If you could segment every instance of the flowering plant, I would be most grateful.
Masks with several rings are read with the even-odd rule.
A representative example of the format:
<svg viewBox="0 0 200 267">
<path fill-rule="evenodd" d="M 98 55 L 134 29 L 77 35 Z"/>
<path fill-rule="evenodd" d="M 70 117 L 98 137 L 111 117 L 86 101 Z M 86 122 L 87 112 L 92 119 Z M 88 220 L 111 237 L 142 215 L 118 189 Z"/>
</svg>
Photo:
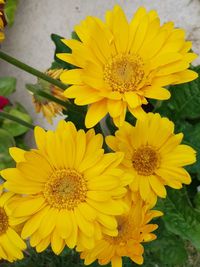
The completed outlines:
<svg viewBox="0 0 200 267">
<path fill-rule="evenodd" d="M 32 122 L 31 118 L 24 107 L 19 103 L 14 103 L 10 100 L 10 96 L 15 92 L 16 88 L 16 79 L 13 77 L 0 77 L 0 111 L 2 116 L 6 111 L 7 117 L 1 116 L 0 123 L 0 144 L 1 142 L 0 151 L 0 170 L 9 167 L 14 166 L 14 162 L 8 151 L 10 146 L 15 146 L 23 148 L 27 148 L 24 142 L 24 137 L 26 133 L 29 129 L 29 127 L 26 127 L 26 123 L 28 124 Z M 25 123 L 25 125 L 22 125 L 17 122 L 21 117 Z M 17 119 L 14 121 L 10 119 Z"/>
<path fill-rule="evenodd" d="M 71 39 L 67 40 L 55 34 L 51 36 L 56 46 L 55 59 L 50 68 L 44 74 L 0 51 L 0 58 L 38 77 L 37 84 L 27 84 L 27 88 L 33 95 L 33 100 L 37 112 L 41 111 L 50 123 L 55 116 L 62 113 L 66 118 L 60 121 L 55 131 L 46 130 L 40 127 L 29 125 L 34 132 L 37 147 L 28 151 L 15 146 L 8 151 L 16 163 L 13 168 L 3 169 L 0 173 L 4 181 L 0 199 L 0 258 L 12 262 L 23 258 L 23 251 L 26 247 L 24 240 L 39 253 L 52 249 L 53 253 L 68 258 L 67 264 L 76 266 L 93 264 L 93 266 L 110 264 L 114 267 L 131 266 L 135 263 L 150 266 L 173 266 L 187 262 L 186 239 L 190 245 L 198 250 L 200 246 L 199 194 L 197 188 L 199 184 L 199 164 L 196 160 L 196 153 L 200 149 L 198 145 L 200 128 L 199 119 L 199 68 L 190 65 L 197 56 L 191 49 L 193 43 L 185 40 L 185 30 L 175 28 L 171 21 L 161 25 L 156 10 L 148 11 L 142 7 L 138 9 L 129 23 L 121 7 L 115 6 L 113 10 L 106 12 L 105 21 L 92 17 L 88 17 L 76 26 Z M 76 256 L 78 263 L 72 261 L 75 249 L 80 255 L 81 260 Z M 1 111 L 0 116 L 8 119 L 12 119 L 6 111 Z M 24 125 L 25 121 L 16 114 L 15 120 Z"/>
</svg>

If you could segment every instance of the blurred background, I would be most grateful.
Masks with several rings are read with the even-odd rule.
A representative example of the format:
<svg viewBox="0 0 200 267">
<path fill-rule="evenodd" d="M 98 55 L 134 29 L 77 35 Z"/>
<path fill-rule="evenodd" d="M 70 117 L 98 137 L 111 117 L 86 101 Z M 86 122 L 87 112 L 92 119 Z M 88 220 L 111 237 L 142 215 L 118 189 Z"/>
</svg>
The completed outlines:
<svg viewBox="0 0 200 267">
<path fill-rule="evenodd" d="M 200 1 L 198 0 L 134 0 L 78 0 L 39 0 L 20 0 L 15 17 L 15 22 L 12 28 L 6 28 L 6 39 L 2 45 L 2 50 L 30 65 L 43 71 L 50 67 L 54 53 L 54 45 L 50 38 L 51 33 L 56 33 L 64 37 L 70 37 L 73 27 L 88 15 L 94 15 L 103 18 L 106 10 L 111 8 L 116 4 L 120 4 L 123 8 L 130 19 L 137 8 L 143 4 L 148 9 L 157 9 L 162 22 L 173 20 L 176 26 L 186 29 L 187 34 L 187 38 L 193 41 L 193 48 L 196 53 L 200 52 Z M 25 83 L 36 83 L 36 78 L 24 72 L 5 62 L 0 60 L 0 76 L 12 76 L 17 77 L 17 92 L 12 96 L 13 100 L 17 101 L 23 104 L 33 118 L 34 124 L 41 125 L 48 129 L 55 126 L 50 124 L 43 118 L 42 114 L 35 113 L 31 95 L 25 89 Z M 59 118 L 55 118 L 54 125 Z M 200 60 L 196 60 L 196 63 L 200 63 Z"/>
</svg>

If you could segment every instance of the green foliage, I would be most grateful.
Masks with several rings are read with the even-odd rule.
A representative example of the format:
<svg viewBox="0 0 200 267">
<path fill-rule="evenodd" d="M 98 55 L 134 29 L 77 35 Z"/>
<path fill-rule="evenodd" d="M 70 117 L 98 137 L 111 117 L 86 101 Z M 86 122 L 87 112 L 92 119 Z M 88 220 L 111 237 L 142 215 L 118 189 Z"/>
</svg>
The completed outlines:
<svg viewBox="0 0 200 267">
<path fill-rule="evenodd" d="M 18 0 L 6 0 L 5 4 L 4 13 L 5 11 L 6 20 L 9 26 L 12 26 L 14 22 L 15 13 L 17 8 Z"/>
<path fill-rule="evenodd" d="M 71 100 L 71 104 L 69 103 L 67 107 L 67 111 L 63 113 L 68 116 L 67 117 L 66 119 L 67 121 L 71 121 L 75 124 L 77 129 L 85 129 L 86 131 L 85 122 L 85 118 L 87 110 L 87 107 L 85 106 L 78 106 L 74 105 L 72 101 Z"/>
<path fill-rule="evenodd" d="M 13 160 L 9 154 L 9 148 L 13 146 L 24 147 L 25 147 L 23 140 L 24 135 L 28 130 L 28 128 L 18 123 L 8 119 L 0 119 L 0 170 L 4 168 L 10 167 L 14 164 Z M 25 121 L 31 123 L 32 119 L 31 118 L 27 112 L 21 104 L 17 103 L 14 105 L 10 103 L 9 105 L 4 107 L 3 111 L 6 111 L 7 113 Z M 16 79 L 11 77 L 2 77 L 4 78 L 0 78 L 0 95 L 7 97 L 11 95 L 15 90 L 16 84 Z"/>
<path fill-rule="evenodd" d="M 0 95 L 6 97 L 10 96 L 14 91 L 15 93 L 16 87 L 16 79 L 12 77 L 1 77 L 0 80 Z"/>
<path fill-rule="evenodd" d="M 161 102 L 162 106 L 155 111 L 159 113 L 169 117 L 173 118 L 174 121 L 180 121 L 180 119 L 196 119 L 200 118 L 200 80 L 199 78 L 191 82 L 179 85 L 172 86 L 171 85 L 169 89 L 171 93 L 171 97 L 169 100 Z M 200 66 L 197 66 L 192 69 L 200 74 Z"/>
<path fill-rule="evenodd" d="M 160 267 L 173 267 L 179 265 L 181 265 L 187 262 L 188 257 L 184 242 L 183 243 L 182 239 L 175 235 L 167 231 L 161 220 L 158 221 L 159 227 L 157 234 L 158 236 L 157 240 L 156 240 L 151 243 L 145 245 L 145 257 L 144 265 L 142 266 L 148 267 L 153 266 L 155 267 L 156 265 Z"/>
<path fill-rule="evenodd" d="M 58 58 L 57 58 L 56 54 L 59 53 L 71 53 L 71 49 L 66 45 L 62 42 L 62 39 L 64 39 L 64 37 L 62 37 L 56 34 L 51 34 L 51 38 L 54 43 L 56 48 L 55 47 L 54 61 L 51 66 L 51 69 L 61 68 L 66 69 L 73 69 L 74 67 L 73 65 L 63 61 Z M 72 39 L 79 40 L 80 40 L 77 34 L 73 31 L 71 35 Z"/>
<path fill-rule="evenodd" d="M 72 250 L 65 248 L 63 252 L 58 256 L 53 253 L 51 249 L 47 249 L 45 252 L 38 254 L 35 250 L 31 248 L 26 256 L 22 261 L 18 261 L 12 264 L 4 262 L 0 262 L 0 266 L 3 267 L 11 267 L 9 266 L 16 267 L 83 267 L 85 266 L 83 262 L 80 258 L 78 253 L 73 250 Z M 99 266 L 96 262 L 89 266 L 93 267 L 97 267 Z M 105 267 L 110 267 L 110 265 L 106 265 Z"/>
<path fill-rule="evenodd" d="M 2 124 L 1 127 L 6 130 L 14 137 L 19 136 L 27 132 L 28 130 L 28 128 L 16 122 L 12 121 L 8 119 L 5 119 Z M 22 119 L 24 121 L 31 123 L 32 121 L 31 117 L 26 113 L 21 111 L 16 107 L 17 108 L 10 108 L 9 113 L 10 114 L 16 116 L 18 118 Z"/>
<path fill-rule="evenodd" d="M 56 68 L 71 69 L 72 67 L 72 65 L 57 58 L 56 54 L 59 53 L 71 53 L 71 49 L 62 42 L 62 39 L 64 39 L 64 37 L 62 37 L 56 34 L 51 34 L 51 38 L 54 43 L 56 48 L 55 49 L 54 60 L 55 60 L 52 64 L 51 68 Z"/>
<path fill-rule="evenodd" d="M 0 170 L 6 167 L 8 167 L 12 166 L 12 160 L 9 154 L 9 148 L 13 146 L 15 146 L 15 141 L 12 135 L 10 134 L 5 130 L 0 128 L 0 161 Z"/>
<path fill-rule="evenodd" d="M 177 235 L 184 240 L 188 240 L 200 251 L 200 214 L 198 210 L 194 209 L 193 205 L 188 197 L 187 191 L 184 187 L 182 190 L 178 190 L 176 191 L 172 189 L 168 190 L 168 195 L 166 200 L 159 200 L 158 207 L 165 213 L 162 219 L 164 223 L 166 228 L 169 232 Z"/>
</svg>

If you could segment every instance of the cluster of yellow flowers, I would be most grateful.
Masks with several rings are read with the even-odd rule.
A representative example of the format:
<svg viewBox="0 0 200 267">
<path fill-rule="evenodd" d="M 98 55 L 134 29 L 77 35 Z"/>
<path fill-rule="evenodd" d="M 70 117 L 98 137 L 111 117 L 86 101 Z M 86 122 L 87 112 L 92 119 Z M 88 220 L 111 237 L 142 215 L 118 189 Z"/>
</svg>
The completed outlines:
<svg viewBox="0 0 200 267">
<path fill-rule="evenodd" d="M 1 16 L 2 16 L 2 12 L 0 12 L 0 44 L 5 38 L 5 36 L 3 31 L 4 29 L 4 24 L 3 20 Z M 0 0 L 0 5 L 3 4 L 5 4 L 4 0 Z"/>
<path fill-rule="evenodd" d="M 196 56 L 193 52 L 188 52 L 191 48 L 191 42 L 186 42 L 183 29 L 174 29 L 173 23 L 169 22 L 161 26 L 157 13 L 153 11 L 147 12 L 143 7 L 138 9 L 129 24 L 120 6 L 116 6 L 113 10 L 107 12 L 105 22 L 93 17 L 88 17 L 75 28 L 80 40 L 63 40 L 73 51 L 68 54 L 58 54 L 59 58 L 77 66 L 77 69 L 62 72 L 60 79 L 67 84 L 73 84 L 65 92 L 65 97 L 74 98 L 77 105 L 89 105 L 85 123 L 88 129 L 98 123 L 108 112 L 119 129 L 114 136 L 107 136 L 105 142 L 113 152 L 105 153 L 102 147 L 104 139 L 92 129 L 86 131 L 77 129 L 72 122 L 60 121 L 55 131 L 46 131 L 39 127 L 35 127 L 35 137 L 37 149 L 26 151 L 15 147 L 10 149 L 10 154 L 16 162 L 16 167 L 3 170 L 0 174 L 5 180 L 3 186 L 8 192 L 2 192 L 0 198 L 0 258 L 12 261 L 22 258 L 22 250 L 26 248 L 23 239 L 29 239 L 31 247 L 36 247 L 36 252 L 43 252 L 50 244 L 55 254 L 60 254 L 65 247 L 74 248 L 79 252 L 86 265 L 90 264 L 96 260 L 102 265 L 112 262 L 112 267 L 122 267 L 122 256 L 130 257 L 132 261 L 142 265 L 144 248 L 141 243 L 154 240 L 156 236 L 152 233 L 158 226 L 149 222 L 154 218 L 163 215 L 160 211 L 152 210 L 158 197 L 166 197 L 166 186 L 178 189 L 191 182 L 190 174 L 182 167 L 196 162 L 195 152 L 191 147 L 181 144 L 183 133 L 174 134 L 174 124 L 166 118 L 161 118 L 160 114 L 145 113 L 141 106 L 148 103 L 148 98 L 164 100 L 170 98 L 170 92 L 162 86 L 183 83 L 195 79 L 198 75 L 187 67 Z M 138 118 L 135 127 L 124 121 L 127 109 Z"/>
</svg>

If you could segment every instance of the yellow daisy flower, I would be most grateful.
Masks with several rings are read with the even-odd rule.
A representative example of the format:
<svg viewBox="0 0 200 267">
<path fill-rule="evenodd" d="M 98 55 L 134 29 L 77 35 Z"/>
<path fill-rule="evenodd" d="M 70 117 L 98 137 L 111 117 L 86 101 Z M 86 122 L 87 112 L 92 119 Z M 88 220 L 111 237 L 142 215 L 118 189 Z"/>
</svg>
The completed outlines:
<svg viewBox="0 0 200 267">
<path fill-rule="evenodd" d="M 123 153 L 112 153 L 104 154 L 102 147 L 103 138 L 101 134 L 95 135 L 93 128 L 86 133 L 82 130 L 77 131 L 73 123 L 69 122 L 61 121 L 58 126 L 55 132 L 51 131 L 46 132 L 42 129 L 38 127 L 35 128 L 35 137 L 38 148 L 27 152 L 17 148 L 13 148 L 9 151 L 17 163 L 16 168 L 12 168 L 1 171 L 2 177 L 6 180 L 4 188 L 22 195 L 21 198 L 10 203 L 9 206 L 15 217 L 21 218 L 26 217 L 26 221 L 22 230 L 22 237 L 26 238 L 30 237 L 30 242 L 31 246 L 36 247 L 37 252 L 44 251 L 50 243 L 53 250 L 56 254 L 60 254 L 65 245 L 71 248 L 75 247 L 78 242 L 86 248 L 92 248 L 96 239 L 100 239 L 103 233 L 113 236 L 117 236 L 117 222 L 114 215 L 120 215 L 127 211 L 127 205 L 122 199 L 126 192 L 125 186 L 132 181 L 130 174 L 127 174 L 118 167 L 123 158 Z"/>
<path fill-rule="evenodd" d="M 150 242 L 156 238 L 155 234 L 150 233 L 159 227 L 155 224 L 148 224 L 154 217 L 160 216 L 163 214 L 159 211 L 153 210 L 149 210 L 149 206 L 142 201 L 139 197 L 136 202 L 131 203 L 129 212 L 122 216 L 117 216 L 119 234 L 115 237 L 112 237 L 104 235 L 102 240 L 98 241 L 93 249 L 89 250 L 84 250 L 81 254 L 81 258 L 85 260 L 84 264 L 88 265 L 95 261 L 97 258 L 100 265 L 107 265 L 110 261 L 113 267 L 122 267 L 122 257 L 124 256 L 129 257 L 134 262 L 138 264 L 143 264 L 143 256 L 144 249 L 141 243 L 144 242 Z"/>
<path fill-rule="evenodd" d="M 52 120 L 56 115 L 61 114 L 62 114 L 63 106 L 59 105 L 59 104 L 44 98 L 38 95 L 33 94 L 33 102 L 35 106 L 35 111 L 38 113 L 42 112 L 44 117 L 46 118 L 48 122 L 52 124 Z M 64 95 L 62 89 L 43 80 L 39 79 L 38 83 L 44 91 L 51 94 L 57 98 L 61 100 L 66 101 L 67 99 Z M 59 79 L 61 74 L 63 71 L 63 69 L 53 69 L 45 72 L 46 74 L 55 79 Z"/>
<path fill-rule="evenodd" d="M 8 207 L 7 206 L 7 202 L 15 198 L 13 193 L 7 192 L 1 192 L 0 197 L 0 260 L 3 259 L 12 262 L 16 260 L 21 259 L 23 258 L 23 254 L 22 250 L 26 250 L 26 245 L 25 243 L 14 229 L 14 225 L 16 221 L 13 217 Z"/>
<path fill-rule="evenodd" d="M 182 184 L 190 184 L 191 180 L 189 173 L 182 167 L 193 163 L 196 161 L 195 152 L 190 146 L 186 145 L 180 144 L 183 138 L 183 133 L 174 134 L 174 124 L 166 118 L 161 118 L 159 114 L 147 113 L 143 119 L 138 119 L 135 128 L 128 123 L 126 123 L 116 131 L 115 136 L 109 136 L 106 138 L 106 142 L 113 151 L 122 151 L 126 154 L 122 163 L 123 167 L 133 175 L 134 179 L 130 187 L 135 192 L 139 191 L 142 198 L 149 201 L 154 202 L 156 201 L 156 195 L 163 198 L 166 197 L 166 193 L 165 184 L 176 189 L 180 189 Z"/>
<path fill-rule="evenodd" d="M 175 28 L 173 22 L 168 22 L 161 26 L 159 18 L 155 9 L 149 12 L 143 7 L 139 8 L 129 23 L 128 22 L 123 11 L 120 6 L 115 6 L 113 10 L 106 13 L 104 22 L 97 18 L 89 16 L 79 25 L 74 28 L 81 41 L 73 40 L 63 40 L 64 43 L 72 49 L 72 53 L 63 53 L 57 54 L 57 57 L 78 67 L 77 69 L 70 70 L 62 73 L 60 79 L 64 83 L 73 85 L 65 91 L 65 95 L 69 98 L 75 98 L 75 104 L 80 105 L 90 105 L 87 114 L 85 121 L 86 127 L 91 128 L 97 123 L 108 113 L 113 119 L 115 124 L 119 126 L 123 124 L 127 108 L 136 117 L 141 117 L 144 113 L 141 106 L 148 103 L 147 98 L 163 100 L 170 98 L 170 92 L 163 87 L 172 84 L 184 83 L 196 79 L 198 75 L 193 71 L 188 69 L 191 62 L 196 58 L 196 54 L 189 52 L 193 43 L 185 41 L 185 34 L 184 30 Z"/>
</svg>

